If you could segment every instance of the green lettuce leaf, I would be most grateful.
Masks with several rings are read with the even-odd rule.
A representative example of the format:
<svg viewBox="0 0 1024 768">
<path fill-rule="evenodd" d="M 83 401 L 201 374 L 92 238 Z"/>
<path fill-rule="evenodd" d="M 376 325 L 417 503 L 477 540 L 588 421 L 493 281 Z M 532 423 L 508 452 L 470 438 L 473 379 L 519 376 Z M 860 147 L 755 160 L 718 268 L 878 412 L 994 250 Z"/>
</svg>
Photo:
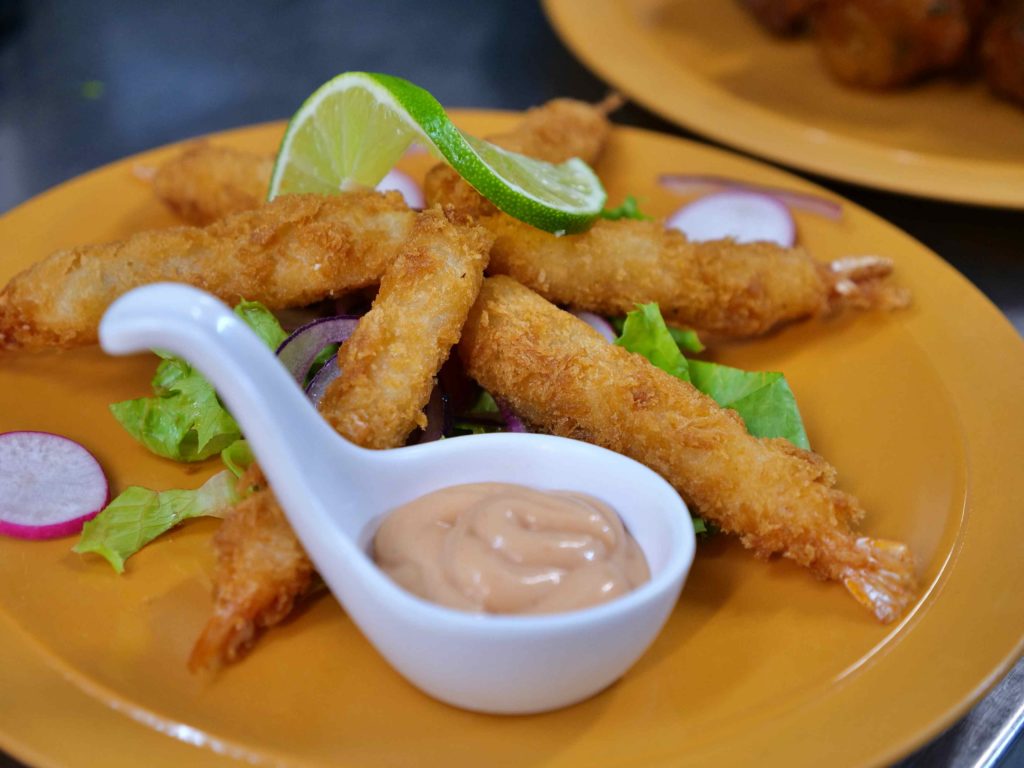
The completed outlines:
<svg viewBox="0 0 1024 768">
<path fill-rule="evenodd" d="M 664 322 L 657 304 L 638 305 L 636 310 L 628 314 L 616 344 L 644 356 L 661 369 L 692 384 L 700 391 L 710 396 L 721 405 L 737 411 L 743 419 L 749 432 L 758 437 L 784 437 L 799 447 L 809 449 L 809 444 L 794 396 L 783 375 L 776 372 L 750 372 L 706 361 L 688 361 L 683 355 Z"/>
<path fill-rule="evenodd" d="M 160 363 L 152 383 L 156 397 L 142 398 L 114 403 L 109 406 L 112 414 L 133 437 L 155 454 L 174 460 L 187 462 L 200 461 L 218 453 L 240 438 L 241 432 L 235 420 L 222 406 L 211 384 L 181 358 L 170 358 Z"/>
<path fill-rule="evenodd" d="M 249 301 L 243 299 L 233 310 L 272 350 L 276 350 L 288 335 L 283 329 L 276 317 L 261 302 Z"/>
<path fill-rule="evenodd" d="M 185 520 L 200 516 L 221 516 L 227 508 L 240 500 L 235 488 L 235 476 L 225 469 L 213 476 L 196 490 L 171 490 L 158 492 L 137 486 L 131 486 L 121 493 L 98 515 L 84 525 L 81 536 L 73 551 L 80 553 L 92 552 L 105 558 L 118 573 L 123 573 L 125 561 L 148 543 Z"/>
<path fill-rule="evenodd" d="M 705 350 L 705 346 L 700 340 L 696 331 L 688 329 L 684 329 L 666 325 L 668 332 L 679 348 L 683 352 L 699 353 Z M 626 317 L 613 317 L 608 319 L 616 332 L 620 335 L 623 333 Z"/>
<path fill-rule="evenodd" d="M 681 351 L 685 352 L 698 353 L 703 352 L 706 348 L 700 340 L 696 331 L 688 329 L 684 329 L 668 326 L 669 333 Z"/>
<path fill-rule="evenodd" d="M 615 344 L 647 358 L 651 363 L 674 376 L 685 381 L 690 381 L 688 362 L 669 332 L 656 303 L 637 305 L 637 309 L 627 315 L 621 333 Z"/>
<path fill-rule="evenodd" d="M 305 378 L 303 386 L 308 387 L 310 383 L 315 376 L 338 351 L 341 345 L 335 342 L 324 347 L 313 360 Z"/>
<path fill-rule="evenodd" d="M 466 415 L 471 418 L 487 418 L 489 417 L 500 418 L 500 410 L 492 395 L 486 390 L 481 389 L 480 393 L 471 408 L 467 411 Z"/>
<path fill-rule="evenodd" d="M 653 218 L 646 215 L 639 211 L 637 198 L 632 195 L 628 195 L 620 205 L 616 207 L 603 210 L 599 215 L 602 219 L 611 220 L 631 219 L 636 220 L 649 220 Z"/>
<path fill-rule="evenodd" d="M 212 385 L 185 361 L 166 353 L 156 352 L 163 358 L 152 381 L 154 396 L 119 402 L 110 405 L 111 413 L 132 436 L 155 454 L 178 461 L 191 462 L 200 461 L 221 452 L 241 437 L 240 429 L 234 419 L 221 403 Z M 286 335 L 275 317 L 259 303 L 243 301 L 234 310 L 271 349 L 276 349 Z"/>
<path fill-rule="evenodd" d="M 225 465 L 236 478 L 240 478 L 249 468 L 255 459 L 248 442 L 244 438 L 236 441 L 226 448 L 221 453 L 221 459 Z"/>
</svg>

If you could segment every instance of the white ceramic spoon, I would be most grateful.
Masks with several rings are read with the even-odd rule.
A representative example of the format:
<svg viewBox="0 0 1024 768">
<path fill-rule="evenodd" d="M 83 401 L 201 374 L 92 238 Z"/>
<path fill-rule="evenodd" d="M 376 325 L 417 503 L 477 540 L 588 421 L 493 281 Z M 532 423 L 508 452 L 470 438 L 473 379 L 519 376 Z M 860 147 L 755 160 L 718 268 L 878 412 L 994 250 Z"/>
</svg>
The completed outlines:
<svg viewBox="0 0 1024 768">
<path fill-rule="evenodd" d="M 188 360 L 211 381 L 241 427 L 299 539 L 332 592 L 372 644 L 406 678 L 433 697 L 464 708 L 493 713 L 531 713 L 565 706 L 597 693 L 620 677 L 650 645 L 672 610 L 694 556 L 695 539 L 687 507 L 666 481 L 636 461 L 584 442 L 537 434 L 494 434 L 462 437 L 385 451 L 366 450 L 351 444 L 332 430 L 269 349 L 223 303 L 208 294 L 183 285 L 159 284 L 135 289 L 117 300 L 104 315 L 99 331 L 101 346 L 110 354 L 122 355 L 154 348 L 168 350 Z M 444 608 L 407 593 L 375 566 L 367 551 L 374 532 L 385 513 L 424 494 L 451 485 L 486 481 L 517 483 L 537 488 L 582 491 L 603 500 L 617 510 L 647 557 L 653 578 L 635 591 L 600 606 L 557 614 L 522 616 L 481 615 Z"/>
</svg>

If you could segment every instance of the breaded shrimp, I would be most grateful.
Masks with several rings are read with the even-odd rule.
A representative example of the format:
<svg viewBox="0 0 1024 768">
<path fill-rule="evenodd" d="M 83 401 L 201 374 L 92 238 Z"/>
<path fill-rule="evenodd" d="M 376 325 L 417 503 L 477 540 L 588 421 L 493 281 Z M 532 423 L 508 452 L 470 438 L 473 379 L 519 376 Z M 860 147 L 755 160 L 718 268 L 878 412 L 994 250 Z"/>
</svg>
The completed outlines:
<svg viewBox="0 0 1024 768">
<path fill-rule="evenodd" d="M 206 228 L 182 227 L 138 233 L 121 242 L 79 247 L 57 252 L 14 277 L 0 294 L 0 350 L 19 348 L 68 347 L 96 342 L 100 316 L 115 299 L 136 286 L 161 281 L 184 282 L 206 290 L 232 305 L 242 298 L 259 301 L 273 309 L 301 306 L 377 283 L 411 230 L 416 214 L 408 209 L 400 194 L 366 192 L 330 196 L 285 196 L 252 211 L 238 213 Z"/>
<path fill-rule="evenodd" d="M 153 177 L 153 188 L 156 195 L 185 221 L 194 225 L 204 226 L 228 215 L 259 207 L 265 201 L 274 163 L 273 155 L 263 155 L 211 144 L 204 141 L 193 144 L 157 169 Z"/>
<path fill-rule="evenodd" d="M 258 206 L 265 198 L 273 168 L 273 157 L 201 142 L 191 146 L 156 170 L 153 179 L 154 191 L 164 203 L 189 223 L 204 225 L 230 214 Z M 557 99 L 528 111 L 521 122 L 510 132 L 490 139 L 506 149 L 555 163 L 578 157 L 589 163 L 595 162 L 611 129 L 606 115 L 622 102 L 616 95 L 594 105 L 569 99 Z M 479 209 L 495 209 L 446 164 L 440 164 L 428 174 L 426 182 L 427 205 L 442 201 L 471 213 Z"/>
<path fill-rule="evenodd" d="M 289 615 L 299 600 L 311 590 L 314 584 L 314 568 L 293 533 L 273 494 L 268 488 L 256 464 L 238 482 L 250 495 L 230 509 L 214 538 L 217 561 L 214 583 L 215 601 L 213 613 L 193 649 L 188 664 L 193 671 L 235 661 L 253 644 L 262 630 L 280 623 Z"/>
<path fill-rule="evenodd" d="M 383 277 L 376 301 L 338 353 L 342 375 L 332 383 L 321 402 L 321 411 L 342 436 L 366 448 L 391 448 L 401 446 L 415 427 L 424 423 L 422 412 L 430 396 L 438 372 L 449 355 L 481 286 L 490 238 L 480 227 L 454 225 L 437 208 L 419 214 L 409 239 Z M 237 659 L 255 640 L 259 631 L 281 622 L 311 586 L 312 565 L 285 518 L 270 490 L 261 490 L 229 512 L 214 542 L 218 553 L 214 611 L 195 646 L 189 662 L 190 669 L 212 668 Z"/>
<path fill-rule="evenodd" d="M 591 165 L 597 160 L 611 132 L 611 125 L 606 115 L 622 104 L 620 96 L 612 95 L 596 105 L 570 99 L 555 99 L 526 112 L 522 120 L 508 133 L 486 137 L 489 141 L 507 150 L 552 163 L 560 163 L 576 157 Z M 497 209 L 447 164 L 440 163 L 429 171 L 424 181 L 424 193 L 428 206 L 439 203 L 452 206 L 462 214 L 477 216 L 496 213 Z"/>
<path fill-rule="evenodd" d="M 889 260 L 877 257 L 840 260 L 829 264 L 814 261 L 802 248 L 787 249 L 767 243 L 737 244 L 728 240 L 695 243 L 658 221 L 599 221 L 588 231 L 578 235 L 555 237 L 502 214 L 481 217 L 478 221 L 494 235 L 489 273 L 509 275 L 555 303 L 608 315 L 623 315 L 639 303 L 657 301 L 667 322 L 703 331 L 715 337 L 741 337 L 759 335 L 783 323 L 823 313 L 842 306 L 895 308 L 909 302 L 908 293 L 885 282 L 893 266 Z"/>
<path fill-rule="evenodd" d="M 782 555 L 809 569 L 817 576 L 842 582 L 854 597 L 885 623 L 897 619 L 916 596 L 913 560 L 905 544 L 860 537 L 853 528 L 865 513 L 855 498 L 835 488 L 836 472 L 823 458 L 780 439 L 761 439 L 750 436 L 736 412 L 723 408 L 688 384 L 651 365 L 646 359 L 611 344 L 581 321 L 508 277 L 487 278 L 464 330 L 458 351 L 468 374 L 535 428 L 600 445 L 643 462 L 666 478 L 694 509 L 763 557 Z"/>
<path fill-rule="evenodd" d="M 423 411 L 433 389 L 435 377 L 461 333 L 463 323 L 479 292 L 492 236 L 483 229 L 469 224 L 455 225 L 437 209 L 424 212 L 417 220 L 409 240 L 382 279 L 380 289 L 371 311 L 361 319 L 353 335 L 341 346 L 336 360 L 342 374 L 329 385 L 320 403 L 320 411 L 339 433 L 365 448 L 389 448 L 401 445 L 414 428 L 426 426 Z"/>
</svg>

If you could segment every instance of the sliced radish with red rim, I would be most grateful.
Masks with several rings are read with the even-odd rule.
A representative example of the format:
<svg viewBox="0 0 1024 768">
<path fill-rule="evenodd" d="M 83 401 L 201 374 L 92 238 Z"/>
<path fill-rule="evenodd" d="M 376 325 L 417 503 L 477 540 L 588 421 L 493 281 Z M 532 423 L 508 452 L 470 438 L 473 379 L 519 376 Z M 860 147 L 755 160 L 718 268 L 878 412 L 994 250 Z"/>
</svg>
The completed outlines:
<svg viewBox="0 0 1024 768">
<path fill-rule="evenodd" d="M 425 205 L 424 195 L 419 185 L 411 176 L 397 169 L 391 169 L 376 186 L 377 191 L 397 191 L 401 193 L 407 205 L 412 209 L 421 210 Z"/>
<path fill-rule="evenodd" d="M 78 533 L 85 522 L 99 513 L 109 501 L 109 487 L 103 471 L 95 457 L 81 445 L 63 436 L 45 432 L 15 431 L 0 434 L 0 534 L 26 539 L 48 539 Z"/>
<path fill-rule="evenodd" d="M 678 174 L 664 174 L 659 177 L 659 184 L 666 188 L 681 194 L 705 194 L 724 191 L 745 191 L 766 195 L 774 198 L 793 210 L 799 210 L 834 220 L 841 220 L 843 211 L 840 202 L 813 194 L 776 187 L 766 186 L 713 175 Z"/>
<path fill-rule="evenodd" d="M 729 237 L 741 244 L 761 241 L 772 242 L 784 247 L 792 247 L 796 240 L 796 227 L 792 216 L 784 204 L 769 195 L 747 191 L 734 190 L 709 195 L 688 204 L 666 219 L 666 227 L 680 230 L 692 241 L 707 241 Z"/>
</svg>

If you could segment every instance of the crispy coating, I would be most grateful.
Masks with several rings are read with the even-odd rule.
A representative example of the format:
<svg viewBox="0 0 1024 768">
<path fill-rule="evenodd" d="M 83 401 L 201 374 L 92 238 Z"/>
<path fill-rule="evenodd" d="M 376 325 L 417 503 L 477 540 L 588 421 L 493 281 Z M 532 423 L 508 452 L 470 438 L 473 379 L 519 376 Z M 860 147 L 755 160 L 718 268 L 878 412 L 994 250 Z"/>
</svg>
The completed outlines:
<svg viewBox="0 0 1024 768">
<path fill-rule="evenodd" d="M 401 446 L 416 426 L 425 424 L 422 412 L 430 396 L 436 376 L 458 338 L 482 282 L 491 237 L 480 228 L 452 223 L 438 208 L 419 214 L 409 239 L 383 277 L 376 301 L 338 353 L 342 374 L 329 388 L 321 402 L 321 411 L 341 435 L 362 447 L 383 449 Z M 313 567 L 269 488 L 247 499 L 230 511 L 214 542 L 219 556 L 215 579 L 215 609 L 194 648 L 189 663 L 190 669 L 214 668 L 237 659 L 255 641 L 260 631 L 281 622 L 311 587 Z"/>
<path fill-rule="evenodd" d="M 930 74 L 954 68 L 962 62 L 970 48 L 975 3 L 968 0 L 822 0 L 815 10 L 814 19 L 815 36 L 821 56 L 833 75 L 842 82 L 868 88 L 884 89 L 907 84 Z"/>
<path fill-rule="evenodd" d="M 337 362 L 342 374 L 330 384 L 320 403 L 321 412 L 340 434 L 360 445 L 370 448 L 389 448 L 401 444 L 416 426 L 426 426 L 423 411 L 434 386 L 434 378 L 460 336 L 463 323 L 479 291 L 492 237 L 485 230 L 470 224 L 453 224 L 437 208 L 421 214 L 406 245 L 383 277 L 373 308 L 360 321 L 353 335 L 340 347 Z"/>
<path fill-rule="evenodd" d="M 273 168 L 274 157 L 262 155 L 199 141 L 158 168 L 153 176 L 153 190 L 163 202 L 186 221 L 198 225 L 205 225 L 231 214 L 258 207 L 265 198 Z M 504 148 L 555 163 L 578 157 L 589 163 L 596 160 L 610 132 L 607 114 L 622 102 L 616 95 L 596 105 L 568 99 L 557 99 L 528 111 L 521 122 L 511 132 L 489 138 Z M 428 205 L 443 202 L 467 212 L 495 209 L 446 164 L 440 164 L 427 175 L 425 189 Z"/>
<path fill-rule="evenodd" d="M 153 177 L 153 188 L 156 195 L 185 221 L 193 225 L 204 226 L 228 215 L 259 207 L 265 200 L 274 164 L 272 157 L 198 141 L 157 169 Z"/>
<path fill-rule="evenodd" d="M 822 313 L 841 306 L 892 308 L 906 304 L 909 296 L 884 282 L 893 267 L 890 261 L 878 258 L 846 260 L 827 265 L 814 261 L 802 248 L 788 249 L 767 243 L 737 244 L 729 240 L 695 243 L 658 221 L 598 221 L 586 234 L 557 237 L 501 214 L 478 219 L 495 237 L 489 270 L 493 274 L 508 274 L 553 302 L 606 315 L 623 315 L 640 302 L 657 302 L 667 322 L 700 330 L 714 337 L 745 337 L 765 333 L 779 324 Z"/>
<path fill-rule="evenodd" d="M 551 163 L 560 163 L 576 157 L 591 165 L 597 160 L 612 129 L 607 114 L 621 104 L 620 98 L 614 95 L 596 105 L 570 99 L 556 99 L 527 111 L 522 120 L 509 133 L 489 136 L 488 140 L 505 149 Z M 448 164 L 440 163 L 429 171 L 424 181 L 424 195 L 428 205 L 441 204 L 452 206 L 462 214 L 477 216 L 496 213 L 497 209 L 466 182 Z"/>
<path fill-rule="evenodd" d="M 162 281 L 184 282 L 209 291 L 230 304 L 246 299 L 260 301 L 272 309 L 302 306 L 376 283 L 411 230 L 415 217 L 398 193 L 365 192 L 333 196 L 285 196 L 252 211 L 235 214 L 206 228 L 182 227 L 138 233 L 125 240 L 108 244 L 83 246 L 57 252 L 13 278 L 0 294 L 0 350 L 19 348 L 66 347 L 94 343 L 102 314 L 118 296 L 140 285 Z"/>
<path fill-rule="evenodd" d="M 981 45 L 981 57 L 987 82 L 995 93 L 1024 105 L 1024 0 L 1005 0 L 984 33 Z"/>
<path fill-rule="evenodd" d="M 271 491 L 267 488 L 257 465 L 239 481 L 246 491 L 254 491 L 230 510 L 214 538 L 217 561 L 215 576 L 215 604 L 213 613 L 193 648 L 188 664 L 193 671 L 235 661 L 255 642 L 261 630 L 279 623 L 290 614 L 298 600 L 310 591 L 314 583 L 314 570 Z"/>
<path fill-rule="evenodd" d="M 905 545 L 861 537 L 852 529 L 865 513 L 855 498 L 835 488 L 836 472 L 824 459 L 782 440 L 757 439 L 747 433 L 741 418 L 687 384 L 656 368 L 642 357 L 610 344 L 582 322 L 506 276 L 487 279 L 464 330 L 458 352 L 468 373 L 493 395 L 503 399 L 532 426 L 551 433 L 594 443 L 639 460 L 666 478 L 694 508 L 725 531 L 739 535 L 744 545 L 764 557 L 782 555 L 808 568 L 819 577 L 842 581 L 856 598 L 884 622 L 896 619 L 914 598 L 915 580 L 912 558 Z"/>
</svg>

